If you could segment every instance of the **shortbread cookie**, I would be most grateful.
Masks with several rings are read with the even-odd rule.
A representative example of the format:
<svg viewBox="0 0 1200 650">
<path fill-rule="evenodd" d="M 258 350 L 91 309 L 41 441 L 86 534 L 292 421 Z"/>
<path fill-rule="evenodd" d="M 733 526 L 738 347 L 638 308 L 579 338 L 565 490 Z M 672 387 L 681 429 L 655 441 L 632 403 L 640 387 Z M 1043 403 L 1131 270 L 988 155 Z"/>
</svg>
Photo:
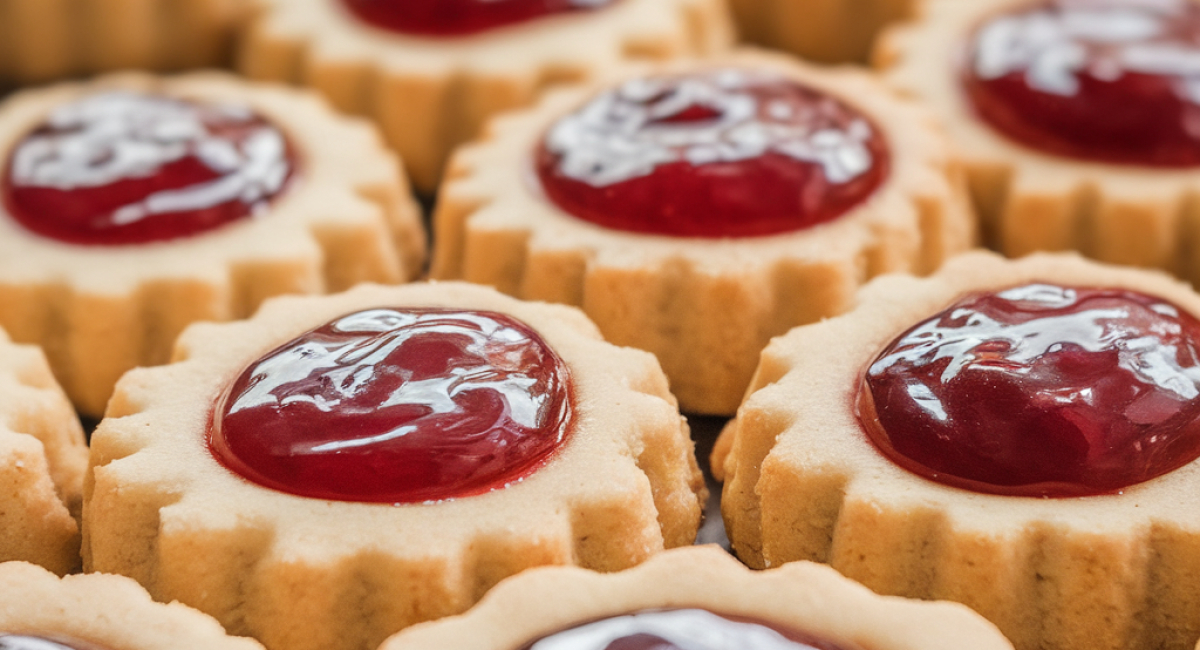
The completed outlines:
<svg viewBox="0 0 1200 650">
<path fill-rule="evenodd" d="M 741 35 L 745 40 L 760 45 L 784 50 L 801 57 L 824 63 L 866 62 L 880 30 L 890 23 L 910 17 L 915 10 L 916 0 L 730 0 L 730 5 Z"/>
<path fill-rule="evenodd" d="M 226 65 L 230 62 L 235 31 L 248 17 L 249 4 L 244 0 L 151 0 L 116 2 L 109 0 L 6 0 L 0 3 L 0 82 L 34 83 L 78 75 L 132 68 L 166 71 Z"/>
<path fill-rule="evenodd" d="M 949 254 L 968 248 L 974 237 L 963 186 L 940 135 L 919 108 L 896 98 L 863 72 L 814 69 L 780 56 L 745 51 L 719 60 L 634 71 L 595 87 L 555 92 L 534 108 L 495 120 L 483 140 L 462 149 L 454 160 L 435 215 L 434 277 L 468 279 L 521 297 L 580 305 L 611 341 L 656 353 L 685 412 L 732 414 L 743 395 L 760 351 L 773 335 L 845 310 L 855 287 L 865 278 L 890 271 L 929 272 Z"/>
<path fill-rule="evenodd" d="M 457 145 L 475 136 L 486 119 L 499 111 L 529 104 L 548 85 L 592 77 L 628 59 L 656 60 L 711 53 L 729 47 L 732 31 L 724 0 L 399 0 L 384 3 L 362 0 L 259 0 L 263 13 L 248 32 L 240 57 L 240 69 L 251 78 L 289 81 L 317 88 L 343 111 L 369 116 L 379 123 L 391 145 L 399 151 L 418 190 L 430 193 L 437 187 L 448 154 Z"/>
<path fill-rule="evenodd" d="M 81 413 L 99 417 L 117 378 L 129 368 L 166 362 L 175 336 L 190 322 L 246 317 L 269 295 L 340 290 L 362 281 L 398 282 L 418 275 L 425 256 L 423 227 L 398 165 L 368 124 L 334 115 L 317 97 L 294 90 L 248 84 L 226 76 L 207 74 L 164 79 L 128 75 L 19 93 L 0 105 L 0 147 L 4 160 L 0 209 L 0 322 L 15 340 L 42 344 L 63 386 Z"/>
<path fill-rule="evenodd" d="M 940 114 L 969 170 L 974 197 L 993 245 L 1014 257 L 1036 250 L 1075 250 L 1104 261 L 1167 269 L 1193 282 L 1200 280 L 1200 215 L 1194 199 L 1200 188 L 1200 132 L 1193 128 L 1200 101 L 1194 90 L 1200 46 L 1200 3 L 1189 0 L 930 0 L 918 21 L 888 33 L 878 57 L 891 83 L 925 101 Z"/>
<path fill-rule="evenodd" d="M 92 482 L 85 493 L 84 566 L 133 576 L 159 600 L 178 600 L 217 616 L 232 633 L 252 635 L 274 650 L 372 650 L 388 635 L 410 624 L 463 611 L 498 580 L 534 565 L 570 563 L 601 570 L 624 569 L 667 547 L 693 543 L 705 493 L 686 429 L 652 355 L 607 344 L 580 312 L 566 307 L 516 301 L 481 286 L 447 283 L 392 287 L 364 286 L 336 296 L 272 299 L 248 322 L 193 326 L 181 337 L 174 364 L 132 371 L 123 378 L 92 441 Z"/>
<path fill-rule="evenodd" d="M 61 579 L 35 566 L 21 562 L 0 563 L 0 648 L 7 650 L 160 650 L 167 647 L 185 650 L 263 650 L 253 639 L 229 637 L 214 619 L 177 603 L 167 604 L 157 603 L 134 581 L 122 576 L 93 574 L 68 576 Z"/>
<path fill-rule="evenodd" d="M 78 569 L 80 564 L 78 520 L 82 503 L 82 485 L 88 454 L 81 425 L 69 403 L 56 383 L 41 351 L 32 346 L 12 344 L 0 328 L 0 561 L 21 560 L 38 564 L 59 574 Z"/>
<path fill-rule="evenodd" d="M 1152 272 L 1104 266 L 1072 256 L 1035 255 L 1015 262 L 976 252 L 950 261 L 930 279 L 892 276 L 865 285 L 852 313 L 794 330 L 766 349 L 747 400 L 726 432 L 716 458 L 727 474 L 722 507 L 733 548 L 752 567 L 774 566 L 794 560 L 821 560 L 881 593 L 961 601 L 995 622 L 1019 649 L 1074 649 L 1192 648 L 1200 634 L 1200 513 L 1200 301 L 1186 285 Z"/>
<path fill-rule="evenodd" d="M 666 551 L 634 569 L 612 574 L 599 574 L 570 567 L 548 567 L 531 570 L 502 583 L 467 614 L 411 628 L 390 638 L 380 650 L 507 650 L 519 648 L 584 650 L 670 648 L 817 650 L 1001 650 L 1013 648 L 992 625 L 960 605 L 949 603 L 926 603 L 876 595 L 824 566 L 798 562 L 766 572 L 751 572 L 718 548 L 709 546 Z"/>
</svg>

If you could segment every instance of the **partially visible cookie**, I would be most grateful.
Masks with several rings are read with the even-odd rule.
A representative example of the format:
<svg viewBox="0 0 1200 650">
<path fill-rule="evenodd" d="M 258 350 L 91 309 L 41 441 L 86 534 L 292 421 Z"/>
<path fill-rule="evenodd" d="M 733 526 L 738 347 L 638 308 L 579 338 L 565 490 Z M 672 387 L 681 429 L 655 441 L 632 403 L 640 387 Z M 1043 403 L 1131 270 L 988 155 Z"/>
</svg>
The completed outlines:
<svg viewBox="0 0 1200 650">
<path fill-rule="evenodd" d="M 510 650 L 515 648 L 593 650 L 609 648 L 689 648 L 702 638 L 704 648 L 727 650 L 750 647 L 801 650 L 961 650 L 1011 650 L 1012 646 L 986 621 L 959 604 L 921 602 L 880 596 L 822 566 L 800 561 L 761 573 L 749 570 L 715 546 L 669 550 L 630 570 L 604 575 L 569 567 L 549 567 L 529 570 L 500 584 L 467 614 L 410 628 L 388 639 L 380 650 Z"/>
<path fill-rule="evenodd" d="M 0 329 L 0 561 L 21 560 L 37 564 L 61 575 L 80 567 L 78 521 L 82 505 L 82 488 L 88 453 L 80 423 L 69 403 L 56 383 L 41 351 L 33 346 L 12 344 Z"/>
<path fill-rule="evenodd" d="M 401 282 L 420 274 L 425 258 L 424 227 L 399 165 L 367 122 L 334 114 L 314 93 L 243 81 L 228 75 L 201 73 L 173 78 L 128 74 L 19 92 L 0 103 L 0 323 L 15 340 L 41 344 L 67 394 L 83 414 L 100 417 L 116 380 L 129 368 L 166 362 L 175 337 L 189 322 L 247 317 L 265 297 L 286 293 L 319 293 L 344 289 L 362 281 Z"/>
<path fill-rule="evenodd" d="M 548 86 L 591 78 L 628 60 L 661 60 L 714 53 L 730 46 L 733 31 L 723 0 L 506 0 L 503 4 L 486 0 L 408 0 L 383 3 L 358 0 L 258 0 L 262 11 L 249 30 L 241 50 L 239 68 L 251 78 L 288 81 L 318 89 L 341 110 L 371 117 L 380 125 L 389 143 L 399 152 L 417 189 L 431 194 L 438 184 L 447 158 L 455 146 L 476 136 L 484 121 L 496 112 L 529 104 Z"/>
<path fill-rule="evenodd" d="M 385 287 L 363 285 L 340 295 L 274 298 L 246 322 L 194 325 L 180 339 L 173 364 L 128 372 L 119 384 L 106 417 L 94 434 L 84 522 L 85 568 L 134 576 L 157 600 L 178 600 L 214 615 L 234 633 L 252 635 L 274 650 L 372 650 L 387 636 L 408 625 L 463 611 L 499 580 L 532 566 L 569 563 L 606 571 L 627 568 L 664 549 L 694 542 L 706 492 L 687 430 L 652 355 L 606 343 L 582 313 L 568 307 L 521 302 L 483 287 L 456 282 Z"/>
<path fill-rule="evenodd" d="M 877 36 L 886 25 L 910 16 L 916 8 L 917 0 L 729 0 L 741 37 L 752 43 L 786 51 L 806 59 L 824 63 L 864 62 L 868 59 Z"/>
<path fill-rule="evenodd" d="M 215 620 L 178 603 L 164 604 L 154 602 L 136 582 L 122 576 L 94 574 L 57 577 L 38 567 L 21 562 L 0 563 L 0 649 L 9 650 L 159 650 L 166 648 L 185 650 L 262 650 L 262 645 L 251 639 L 228 636 Z"/>
<path fill-rule="evenodd" d="M 0 85 L 7 81 L 28 84 L 103 72 L 134 68 L 159 71 L 171 71 L 227 65 L 230 61 L 235 32 L 248 17 L 249 4 L 243 0 L 154 0 L 135 2 L 115 2 L 108 0 L 7 0 L 0 4 Z"/>
<path fill-rule="evenodd" d="M 891 29 L 882 39 L 876 57 L 884 77 L 898 89 L 929 105 L 940 116 L 967 171 L 988 244 L 1013 257 L 1039 250 L 1075 250 L 1105 262 L 1165 269 L 1193 283 L 1200 281 L 1200 215 L 1194 199 L 1200 190 L 1200 132 L 1195 127 L 1200 101 L 1195 92 L 1196 59 L 1200 56 L 1200 3 L 1193 0 L 1129 1 L 1117 0 L 931 0 L 923 4 L 915 21 Z"/>
<path fill-rule="evenodd" d="M 726 431 L 715 462 L 727 473 L 721 505 L 733 549 L 752 567 L 770 567 L 797 560 L 820 560 L 881 593 L 961 601 L 998 625 L 1019 649 L 1191 649 L 1200 635 L 1200 339 L 1200 297 L 1187 286 L 1160 273 L 1098 264 L 1073 255 L 1034 255 L 1011 262 L 993 254 L 973 253 L 956 257 L 928 279 L 888 275 L 863 286 L 855 309 L 840 317 L 795 329 L 766 348 L 747 399 Z"/>
</svg>

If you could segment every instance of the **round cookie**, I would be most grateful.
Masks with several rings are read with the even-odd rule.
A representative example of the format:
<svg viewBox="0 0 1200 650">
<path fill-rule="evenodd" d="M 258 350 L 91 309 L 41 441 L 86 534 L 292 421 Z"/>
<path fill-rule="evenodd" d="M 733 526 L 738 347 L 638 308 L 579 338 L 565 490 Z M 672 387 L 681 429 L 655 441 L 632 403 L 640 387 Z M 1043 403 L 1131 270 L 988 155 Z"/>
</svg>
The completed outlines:
<svg viewBox="0 0 1200 650">
<path fill-rule="evenodd" d="M 38 567 L 22 562 L 0 563 L 0 646 L 8 650 L 23 650 L 31 648 L 75 648 L 79 650 L 156 650 L 167 647 L 189 650 L 261 650 L 262 646 L 252 639 L 227 636 L 216 620 L 177 603 L 165 604 L 153 602 L 144 590 L 133 581 L 122 576 L 94 574 L 57 577 Z"/>
<path fill-rule="evenodd" d="M 1200 4 L 1190 0 L 1155 2 L 984 0 L 974 2 L 931 0 L 923 5 L 916 21 L 889 29 L 875 56 L 889 83 L 927 104 L 939 115 L 967 169 L 973 195 L 989 243 L 1011 257 L 1037 250 L 1076 250 L 1101 261 L 1167 269 L 1190 282 L 1200 279 L 1195 200 L 1200 139 L 1192 134 L 1191 115 L 1200 108 L 1188 90 L 1200 41 Z M 1170 148 L 1184 153 L 1163 155 Z"/>
<path fill-rule="evenodd" d="M 731 414 L 739 404 L 760 351 L 775 334 L 844 311 L 856 286 L 867 277 L 894 271 L 928 272 L 973 241 L 973 226 L 960 176 L 940 133 L 918 107 L 893 96 L 868 75 L 847 69 L 819 70 L 780 56 L 745 51 L 721 58 L 625 72 L 601 84 L 551 93 L 536 107 L 495 119 L 482 140 L 462 148 L 454 159 L 435 214 L 435 251 L 430 274 L 491 285 L 519 297 L 580 305 L 610 341 L 649 350 L 657 355 L 685 412 Z M 657 110 L 667 117 L 645 117 Z"/>
<path fill-rule="evenodd" d="M 272 299 L 248 322 L 194 325 L 181 337 L 173 364 L 129 372 L 122 380 L 92 441 L 91 478 L 85 505 L 84 556 L 87 569 L 131 575 L 160 600 L 176 599 L 213 615 L 235 633 L 253 635 L 270 648 L 373 649 L 388 635 L 408 625 L 463 611 L 500 579 L 538 564 L 576 564 L 601 571 L 626 568 L 663 549 L 693 543 L 705 492 L 687 431 L 652 355 L 606 344 L 582 314 L 568 307 L 520 302 L 482 287 L 454 282 L 389 287 L 361 286 L 340 295 Z M 525 454 L 525 442 L 557 436 L 546 455 Z M 507 464 L 495 473 L 497 449 L 515 449 L 521 465 Z M 539 357 L 514 344 L 541 340 Z M 568 400 L 541 399 L 563 390 Z M 560 362 L 565 371 L 541 375 Z"/>
<path fill-rule="evenodd" d="M 229 63 L 236 29 L 247 19 L 248 4 L 242 0 L 157 0 L 137 2 L 112 2 L 108 0 L 8 0 L 0 6 L 0 82 L 36 83 L 73 76 L 133 68 L 167 71 L 225 65 Z"/>
<path fill-rule="evenodd" d="M 1200 298 L 1183 284 L 1156 273 L 1101 265 L 1071 256 L 1035 255 L 1011 263 L 988 253 L 957 256 L 927 280 L 889 275 L 863 287 L 854 311 L 822 323 L 796 328 L 767 347 L 745 404 L 723 434 L 713 461 L 725 474 L 722 508 L 733 549 L 752 567 L 774 566 L 794 560 L 821 560 L 878 592 L 963 602 L 996 623 L 1018 648 L 1191 648 L 1200 634 L 1200 593 L 1195 589 L 1200 526 L 1194 504 L 1200 469 L 1187 445 L 1195 440 L 1195 398 L 1190 398 Z M 902 378 L 909 406 L 902 405 L 880 377 L 902 364 L 897 359 L 931 364 Z M 1014 316 L 999 316 L 970 302 L 981 296 L 1023 308 Z M 895 423 L 896 411 L 921 414 L 917 424 Z M 925 433 L 942 433 L 939 443 L 904 441 Z M 1083 320 L 1071 313 L 1077 306 L 1089 308 Z M 929 450 L 955 459 L 930 459 Z M 1137 475 L 1113 484 L 1112 475 Z M 1012 326 L 994 334 L 995 322 Z M 1129 427 L 1144 433 L 1125 438 Z"/>
<path fill-rule="evenodd" d="M 290 81 L 319 89 L 342 111 L 369 116 L 380 125 L 389 143 L 399 152 L 417 189 L 430 194 L 438 185 L 448 156 L 455 146 L 476 136 L 485 119 L 499 111 L 528 105 L 548 86 L 593 77 L 625 60 L 657 60 L 712 53 L 727 48 L 733 38 L 730 22 L 723 0 L 572 0 L 537 3 L 507 0 L 506 5 L 547 7 L 545 16 L 533 11 L 522 19 L 473 28 L 466 20 L 476 13 L 506 13 L 505 7 L 482 0 L 459 0 L 438 16 L 431 0 L 394 1 L 373 24 L 351 8 L 361 5 L 370 16 L 370 3 L 341 0 L 261 0 L 261 14 L 248 31 L 240 56 L 240 70 L 252 78 Z M 409 15 L 434 14 L 452 33 L 428 34 L 428 24 L 386 26 Z"/>
<path fill-rule="evenodd" d="M 55 381 L 41 351 L 32 346 L 13 344 L 0 328 L 0 562 L 18 560 L 35 563 L 61 575 L 80 568 L 78 518 L 82 507 L 82 490 L 88 452 L 79 420 Z"/>
<path fill-rule="evenodd" d="M 1012 647 L 991 624 L 958 604 L 926 603 L 876 595 L 826 567 L 808 563 L 795 563 L 765 572 L 752 572 L 717 547 L 703 546 L 667 551 L 634 568 L 614 574 L 598 574 L 568 567 L 549 567 L 530 570 L 503 582 L 466 614 L 409 628 L 385 641 L 380 650 L 491 649 L 561 647 L 604 649 L 608 642 L 633 643 L 637 640 L 619 637 L 641 633 L 662 635 L 641 647 L 660 647 L 651 643 L 675 642 L 674 647 L 692 647 L 679 641 L 704 639 L 701 647 L 720 649 L 744 647 L 819 648 L 890 650 L 978 649 L 1003 650 Z M 789 639 L 780 639 L 766 630 L 789 633 Z M 787 645 L 802 640 L 820 645 Z M 610 624 L 610 631 L 589 623 Z M 736 624 L 754 624 L 748 630 Z"/>
<path fill-rule="evenodd" d="M 334 115 L 317 97 L 294 90 L 251 84 L 216 73 L 164 79 L 129 74 L 17 93 L 0 105 L 0 148 L 4 161 L 0 218 L 0 322 L 15 340 L 42 344 L 63 387 L 81 413 L 98 418 L 119 375 L 135 366 L 166 362 L 175 336 L 190 322 L 245 317 L 270 295 L 340 290 L 362 281 L 398 282 L 416 277 L 423 265 L 426 243 L 419 213 L 396 162 L 367 124 Z"/>
</svg>

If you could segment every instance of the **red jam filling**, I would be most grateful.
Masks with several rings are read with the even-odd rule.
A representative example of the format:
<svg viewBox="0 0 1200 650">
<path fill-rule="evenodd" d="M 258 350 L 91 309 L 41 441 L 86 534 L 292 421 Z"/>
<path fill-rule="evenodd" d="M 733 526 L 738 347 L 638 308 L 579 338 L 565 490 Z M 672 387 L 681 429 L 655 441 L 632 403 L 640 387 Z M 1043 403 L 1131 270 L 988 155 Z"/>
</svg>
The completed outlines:
<svg viewBox="0 0 1200 650">
<path fill-rule="evenodd" d="M 433 309 L 379 309 L 348 314 L 291 341 L 250 365 L 227 390 L 214 410 L 208 444 L 217 459 L 231 470 L 260 485 L 296 495 L 333 500 L 385 503 L 410 503 L 448 499 L 484 493 L 526 477 L 547 461 L 565 440 L 572 408 L 566 367 L 540 336 L 526 325 L 500 313 Z"/>
<path fill-rule="evenodd" d="M 536 171 L 545 194 L 561 209 L 578 218 L 611 229 L 658 235 L 710 238 L 762 236 L 795 231 L 836 219 L 869 197 L 886 178 L 889 166 L 888 146 L 877 128 L 854 108 L 818 90 L 775 75 L 733 68 L 687 75 L 635 79 L 603 93 L 553 125 L 535 151 Z"/>
<path fill-rule="evenodd" d="M 379 28 L 403 34 L 432 37 L 454 37 L 471 35 L 554 15 L 603 8 L 616 0 L 342 0 L 343 4 L 362 21 Z"/>
<path fill-rule="evenodd" d="M 951 486 L 1000 495 L 1066 497 L 1112 493 L 1175 470 L 1200 456 L 1200 321 L 1159 298 L 1132 291 L 1033 284 L 993 293 L 971 294 L 897 338 L 870 364 L 859 392 L 859 416 L 870 439 L 890 460 L 922 476 Z"/>
<path fill-rule="evenodd" d="M 961 79 L 967 96 L 981 118 L 1005 136 L 1029 147 L 1055 155 L 1100 162 L 1163 167 L 1200 166 L 1200 5 L 1190 0 L 1042 0 L 990 18 L 971 35 Z"/>
<path fill-rule="evenodd" d="M 60 107 L 14 147 L 3 183 L 4 202 L 12 217 L 30 231 L 62 242 L 84 245 L 118 245 L 156 242 L 195 235 L 253 215 L 281 192 L 294 172 L 296 157 L 283 133 L 261 116 L 242 106 L 197 103 L 166 97 L 125 92 L 105 92 Z"/>
<path fill-rule="evenodd" d="M 743 650 L 750 647 L 756 650 L 853 650 L 848 646 L 839 646 L 796 631 L 741 617 L 725 616 L 698 609 L 648 611 L 602 619 L 544 637 L 526 646 L 521 650 L 694 650 L 699 647 L 708 650 Z"/>
</svg>

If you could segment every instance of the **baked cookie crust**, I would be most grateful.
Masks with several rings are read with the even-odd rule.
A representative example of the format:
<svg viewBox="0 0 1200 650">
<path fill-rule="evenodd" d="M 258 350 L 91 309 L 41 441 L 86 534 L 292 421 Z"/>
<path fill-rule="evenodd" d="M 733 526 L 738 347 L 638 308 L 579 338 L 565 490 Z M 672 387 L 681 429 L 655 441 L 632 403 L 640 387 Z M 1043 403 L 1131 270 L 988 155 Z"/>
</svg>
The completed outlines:
<svg viewBox="0 0 1200 650">
<path fill-rule="evenodd" d="M 891 275 L 866 284 L 852 313 L 794 330 L 767 347 L 745 403 L 724 433 L 713 460 L 726 472 L 722 508 L 732 545 L 739 557 L 755 568 L 799 560 L 822 561 L 879 592 L 962 602 L 996 623 L 1017 648 L 1192 648 L 1200 632 L 1200 565 L 1195 560 L 1200 541 L 1197 501 L 1200 461 L 1113 494 L 1081 498 L 1042 498 L 989 495 L 953 488 L 921 478 L 886 459 L 869 441 L 856 416 L 854 402 L 863 370 L 893 338 L 968 292 L 1016 286 L 1033 281 L 1095 287 L 1127 288 L 1163 298 L 1193 314 L 1200 314 L 1200 298 L 1185 285 L 1157 273 L 1100 265 L 1074 256 L 1041 254 L 1010 263 L 992 254 L 970 253 L 953 259 L 928 280 Z"/>
<path fill-rule="evenodd" d="M 806 59 L 824 63 L 867 62 L 876 38 L 885 25 L 912 16 L 917 0 L 807 0 L 803 3 L 792 0 L 729 0 L 742 38 L 758 45 L 784 50 Z"/>
<path fill-rule="evenodd" d="M 225 65 L 229 63 L 236 29 L 248 18 L 248 5 L 242 0 L 162 0 L 113 2 L 109 0 L 7 0 L 0 4 L 0 82 L 8 81 L 20 84 L 38 83 L 71 76 L 134 68 L 164 71 Z"/>
<path fill-rule="evenodd" d="M 989 244 L 1013 258 L 1039 250 L 1078 250 L 1089 257 L 1111 263 L 1165 269 L 1192 283 L 1200 281 L 1200 216 L 1194 196 L 1200 191 L 1200 178 L 1194 169 L 1176 170 L 1090 162 L 1045 154 L 1013 142 L 976 117 L 959 85 L 957 71 L 969 33 L 986 17 L 1021 4 L 1023 0 L 930 0 L 921 6 L 915 21 L 889 29 L 882 38 L 874 58 L 889 84 L 929 105 L 944 122 L 957 152 L 966 166 L 973 198 Z"/>
<path fill-rule="evenodd" d="M 848 308 L 854 289 L 867 278 L 892 271 L 931 272 L 948 256 L 970 247 L 975 234 L 961 178 L 942 137 L 919 107 L 894 97 L 868 75 L 848 69 L 828 70 L 806 66 L 786 57 L 745 50 L 719 59 L 628 70 L 602 84 L 550 93 L 534 108 L 508 114 L 492 122 L 481 140 L 459 150 L 452 162 L 433 221 L 436 234 L 432 277 L 457 278 L 492 286 L 521 298 L 579 305 L 613 343 L 646 349 L 657 355 L 685 412 L 731 415 L 741 400 L 759 354 L 770 339 L 799 324 L 838 314 Z M 532 152 L 549 125 L 603 88 L 638 75 L 724 67 L 772 72 L 823 90 L 860 110 L 882 130 L 891 150 L 891 171 L 886 181 L 864 202 L 835 220 L 802 230 L 772 236 L 714 239 L 646 235 L 602 228 L 571 216 L 545 198 L 531 168 Z"/>
<path fill-rule="evenodd" d="M 550 85 L 590 78 L 627 60 L 659 60 L 718 52 L 732 44 L 732 26 L 724 0 L 620 0 L 600 10 L 536 20 L 468 38 L 437 39 L 405 36 L 364 25 L 335 0 L 260 0 L 260 16 L 249 28 L 239 56 L 239 69 L 250 78 L 287 81 L 319 89 L 339 110 L 371 117 L 380 125 L 389 143 L 400 153 L 416 189 L 430 194 L 438 185 L 452 148 L 476 136 L 486 118 L 500 111 L 529 104 Z"/>
<path fill-rule="evenodd" d="M 85 489 L 84 560 L 86 569 L 134 576 L 158 600 L 178 600 L 214 615 L 233 633 L 253 635 L 270 648 L 373 650 L 387 635 L 414 623 L 464 611 L 500 579 L 537 564 L 574 564 L 605 571 L 627 568 L 664 549 L 694 542 L 705 491 L 684 423 L 652 355 L 607 344 L 582 314 L 568 307 L 520 302 L 481 287 L 457 283 L 432 283 L 389 288 L 365 285 L 342 294 L 320 297 L 285 297 L 270 301 L 248 322 L 194 325 L 180 338 L 174 364 L 132 371 L 120 381 L 107 416 L 93 436 L 90 481 Z M 372 504 L 305 498 L 261 488 L 224 468 L 207 449 L 206 436 L 210 412 L 219 394 L 248 364 L 280 344 L 342 314 L 376 306 L 457 307 L 508 313 L 535 329 L 566 364 L 574 389 L 574 425 L 568 440 L 544 467 L 522 480 L 480 496 L 413 504 Z"/>
<path fill-rule="evenodd" d="M 130 74 L 18 93 L 0 106 L 0 151 L 7 152 L 55 107 L 99 91 L 116 90 L 152 92 L 203 102 L 246 104 L 275 123 L 288 135 L 298 153 L 298 174 L 262 214 L 194 236 L 156 243 L 109 246 L 71 245 L 29 232 L 0 207 L 0 323 L 16 341 L 39 343 L 45 350 L 57 377 L 79 411 L 91 417 L 100 417 L 117 378 L 132 367 L 166 362 L 175 337 L 189 322 L 246 317 L 267 297 L 285 293 L 316 293 L 346 289 L 361 281 L 398 282 L 416 277 L 425 260 L 425 237 L 419 211 L 407 188 L 399 165 L 367 123 L 334 115 L 317 96 L 279 87 L 249 84 L 221 74 L 205 73 L 166 79 Z"/>
<path fill-rule="evenodd" d="M 0 329 L 0 561 L 21 560 L 38 564 L 60 575 L 79 569 L 79 521 L 82 505 L 82 488 L 88 453 L 82 428 L 70 404 L 56 383 L 43 354 L 35 346 L 13 344 Z"/>
<path fill-rule="evenodd" d="M 992 625 L 960 605 L 949 603 L 927 603 L 877 595 L 821 565 L 801 562 L 764 572 L 752 572 L 717 547 L 705 546 L 667 551 L 630 570 L 612 574 L 598 574 L 571 567 L 549 567 L 530 570 L 500 584 L 467 614 L 410 628 L 390 638 L 380 650 L 504 650 L 523 647 L 544 636 L 602 618 L 649 610 L 692 608 L 784 626 L 848 648 L 869 648 L 873 650 L 956 650 L 961 648 L 1000 650 L 1012 647 Z"/>
<path fill-rule="evenodd" d="M 57 577 L 38 567 L 22 562 L 0 563 L 0 634 L 42 635 L 55 640 L 74 640 L 116 650 L 156 650 L 169 647 L 184 650 L 262 650 L 262 646 L 252 639 L 227 636 L 219 624 L 210 617 L 177 603 L 165 604 L 153 602 L 145 591 L 133 581 L 122 576 L 94 574 Z"/>
</svg>

